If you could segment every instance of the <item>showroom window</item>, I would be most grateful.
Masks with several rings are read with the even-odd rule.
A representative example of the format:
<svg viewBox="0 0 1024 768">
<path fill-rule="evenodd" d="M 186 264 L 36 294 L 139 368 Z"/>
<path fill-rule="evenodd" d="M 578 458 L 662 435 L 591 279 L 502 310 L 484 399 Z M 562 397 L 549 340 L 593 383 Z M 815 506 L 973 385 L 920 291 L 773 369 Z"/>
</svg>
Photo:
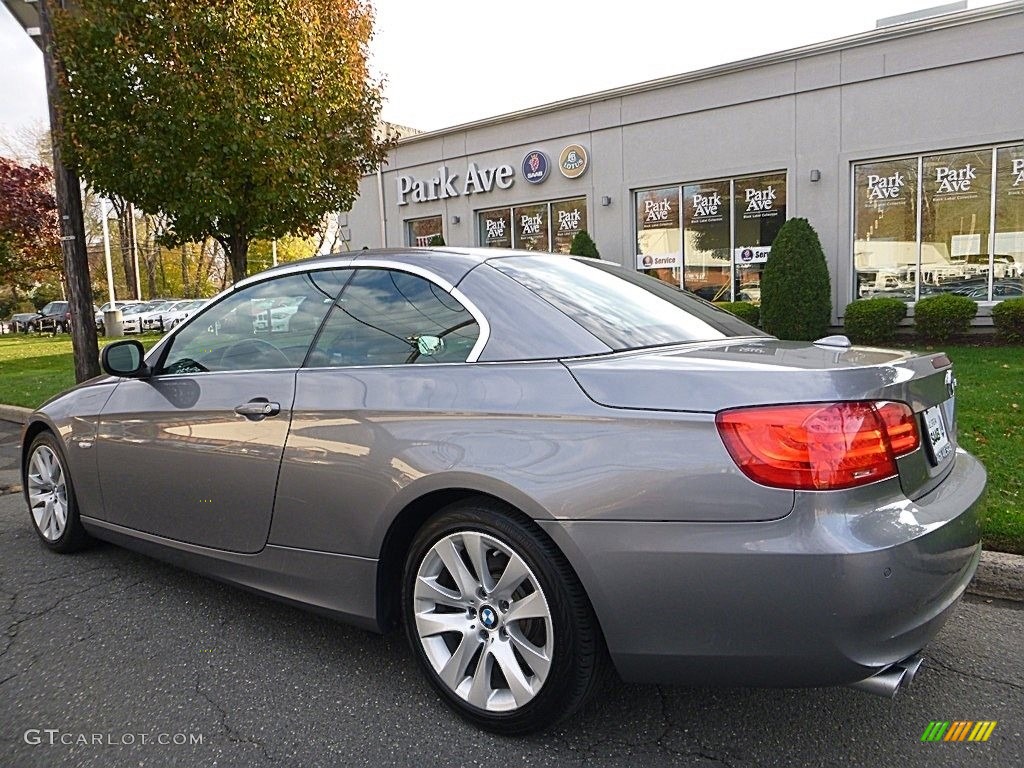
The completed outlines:
<svg viewBox="0 0 1024 768">
<path fill-rule="evenodd" d="M 432 238 L 436 236 L 443 236 L 443 225 L 441 216 L 432 216 L 432 217 L 410 220 L 406 221 L 407 231 L 407 245 L 419 247 L 424 247 L 429 245 Z"/>
<path fill-rule="evenodd" d="M 636 192 L 637 269 L 675 286 L 685 288 L 710 301 L 744 300 L 758 303 L 760 299 L 760 277 L 774 239 L 786 218 L 786 173 L 781 172 L 723 179 L 641 191 Z"/>
<path fill-rule="evenodd" d="M 933 154 L 858 164 L 854 168 L 854 227 L 853 260 L 856 298 L 892 297 L 910 301 L 940 293 L 957 293 L 978 301 L 999 300 L 1024 294 L 1021 277 L 1024 272 L 1024 144 Z"/>
<path fill-rule="evenodd" d="M 572 199 L 493 209 L 480 212 L 478 218 L 480 244 L 486 247 L 497 247 L 561 253 L 569 253 L 572 240 L 576 233 L 587 228 L 586 198 Z"/>
<path fill-rule="evenodd" d="M 682 260 L 682 245 L 680 223 L 680 187 L 669 187 L 643 191 L 636 194 L 637 266 L 642 272 L 674 285 L 680 285 Z"/>
</svg>

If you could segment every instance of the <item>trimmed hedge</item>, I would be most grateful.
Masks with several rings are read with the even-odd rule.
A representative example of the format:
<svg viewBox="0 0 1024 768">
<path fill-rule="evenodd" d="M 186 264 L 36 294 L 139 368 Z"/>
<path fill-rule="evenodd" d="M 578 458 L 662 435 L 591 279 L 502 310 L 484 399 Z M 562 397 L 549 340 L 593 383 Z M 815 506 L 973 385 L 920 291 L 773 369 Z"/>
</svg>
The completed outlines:
<svg viewBox="0 0 1024 768">
<path fill-rule="evenodd" d="M 906 316 L 907 308 L 904 301 L 893 298 L 873 298 L 853 301 L 846 307 L 844 321 L 844 332 L 854 342 L 860 344 L 881 344 L 892 341 L 896 334 L 900 321 Z"/>
<path fill-rule="evenodd" d="M 977 312 L 977 303 L 968 297 L 955 294 L 939 294 L 919 300 L 914 307 L 914 323 L 917 334 L 927 341 L 944 342 L 952 336 L 966 331 Z"/>
<path fill-rule="evenodd" d="M 992 319 L 998 336 L 1003 340 L 1016 343 L 1024 342 L 1024 298 L 1014 298 L 1005 300 L 993 306 L 992 311 Z"/>
<path fill-rule="evenodd" d="M 831 293 L 829 271 L 818 235 L 805 218 L 793 218 L 784 224 L 775 238 L 760 281 L 761 289 L 760 313 L 763 330 L 782 339 L 812 341 L 827 335 L 831 318 Z"/>
<path fill-rule="evenodd" d="M 714 305 L 729 312 L 751 325 L 758 326 L 760 319 L 760 310 L 757 306 L 749 302 L 738 301 L 740 302 L 719 302 Z"/>
<path fill-rule="evenodd" d="M 569 254 L 597 259 L 601 258 L 595 242 L 586 230 L 580 230 L 574 236 L 571 242 L 570 247 Z"/>
<path fill-rule="evenodd" d="M 435 234 L 429 239 L 428 244 L 429 247 L 437 247 L 446 245 L 443 235 L 439 234 Z"/>
</svg>

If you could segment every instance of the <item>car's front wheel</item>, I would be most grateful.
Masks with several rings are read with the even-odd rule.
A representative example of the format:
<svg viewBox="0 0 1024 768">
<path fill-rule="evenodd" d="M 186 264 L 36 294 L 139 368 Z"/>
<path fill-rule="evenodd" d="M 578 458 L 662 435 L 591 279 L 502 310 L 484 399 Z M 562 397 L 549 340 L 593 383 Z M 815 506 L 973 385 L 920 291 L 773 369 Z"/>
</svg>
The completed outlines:
<svg viewBox="0 0 1024 768">
<path fill-rule="evenodd" d="M 416 535 L 406 564 L 403 591 L 404 624 L 413 650 L 432 685 L 458 713 L 480 727 L 510 735 L 534 732 L 575 714 L 600 680 L 605 651 L 593 610 L 574 572 L 551 541 L 534 527 L 495 503 L 482 500 L 455 504 L 427 523 Z"/>
<path fill-rule="evenodd" d="M 68 553 L 80 550 L 93 541 L 80 522 L 72 483 L 58 442 L 50 432 L 42 432 L 32 441 L 23 470 L 23 485 L 33 527 L 45 545 L 56 552 Z"/>
</svg>

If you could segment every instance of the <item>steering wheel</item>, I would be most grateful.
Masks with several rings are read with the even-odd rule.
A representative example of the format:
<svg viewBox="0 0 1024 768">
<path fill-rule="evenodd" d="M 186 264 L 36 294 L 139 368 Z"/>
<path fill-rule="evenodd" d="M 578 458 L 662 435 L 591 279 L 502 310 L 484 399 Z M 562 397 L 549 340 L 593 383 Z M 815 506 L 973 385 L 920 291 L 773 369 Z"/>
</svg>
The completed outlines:
<svg viewBox="0 0 1024 768">
<path fill-rule="evenodd" d="M 258 338 L 252 337 L 243 339 L 230 345 L 225 349 L 220 361 L 221 365 L 228 370 L 242 368 L 283 368 L 292 367 L 292 363 L 282 351 L 269 342 Z"/>
</svg>

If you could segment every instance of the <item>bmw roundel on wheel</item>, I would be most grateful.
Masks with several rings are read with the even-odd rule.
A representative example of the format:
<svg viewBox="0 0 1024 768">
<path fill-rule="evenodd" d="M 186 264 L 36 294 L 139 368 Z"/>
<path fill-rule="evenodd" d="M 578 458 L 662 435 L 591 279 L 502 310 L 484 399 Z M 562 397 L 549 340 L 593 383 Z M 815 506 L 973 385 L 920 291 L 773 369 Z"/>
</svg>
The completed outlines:
<svg viewBox="0 0 1024 768">
<path fill-rule="evenodd" d="M 289 263 L 243 280 L 179 321 L 148 353 L 133 339 L 104 348 L 104 374 L 50 400 L 30 416 L 21 453 L 28 520 L 47 549 L 70 553 L 99 538 L 326 612 L 371 631 L 404 633 L 427 680 L 453 710 L 479 727 L 505 734 L 528 734 L 574 714 L 611 669 L 627 681 L 800 687 L 850 685 L 890 697 L 914 677 L 924 649 L 953 611 L 977 565 L 981 541 L 975 513 L 987 479 L 980 463 L 958 446 L 951 364 L 944 355 L 855 347 L 834 336 L 816 343 L 779 341 L 691 294 L 600 260 L 511 251 L 443 248 L 369 251 Z"/>
</svg>

